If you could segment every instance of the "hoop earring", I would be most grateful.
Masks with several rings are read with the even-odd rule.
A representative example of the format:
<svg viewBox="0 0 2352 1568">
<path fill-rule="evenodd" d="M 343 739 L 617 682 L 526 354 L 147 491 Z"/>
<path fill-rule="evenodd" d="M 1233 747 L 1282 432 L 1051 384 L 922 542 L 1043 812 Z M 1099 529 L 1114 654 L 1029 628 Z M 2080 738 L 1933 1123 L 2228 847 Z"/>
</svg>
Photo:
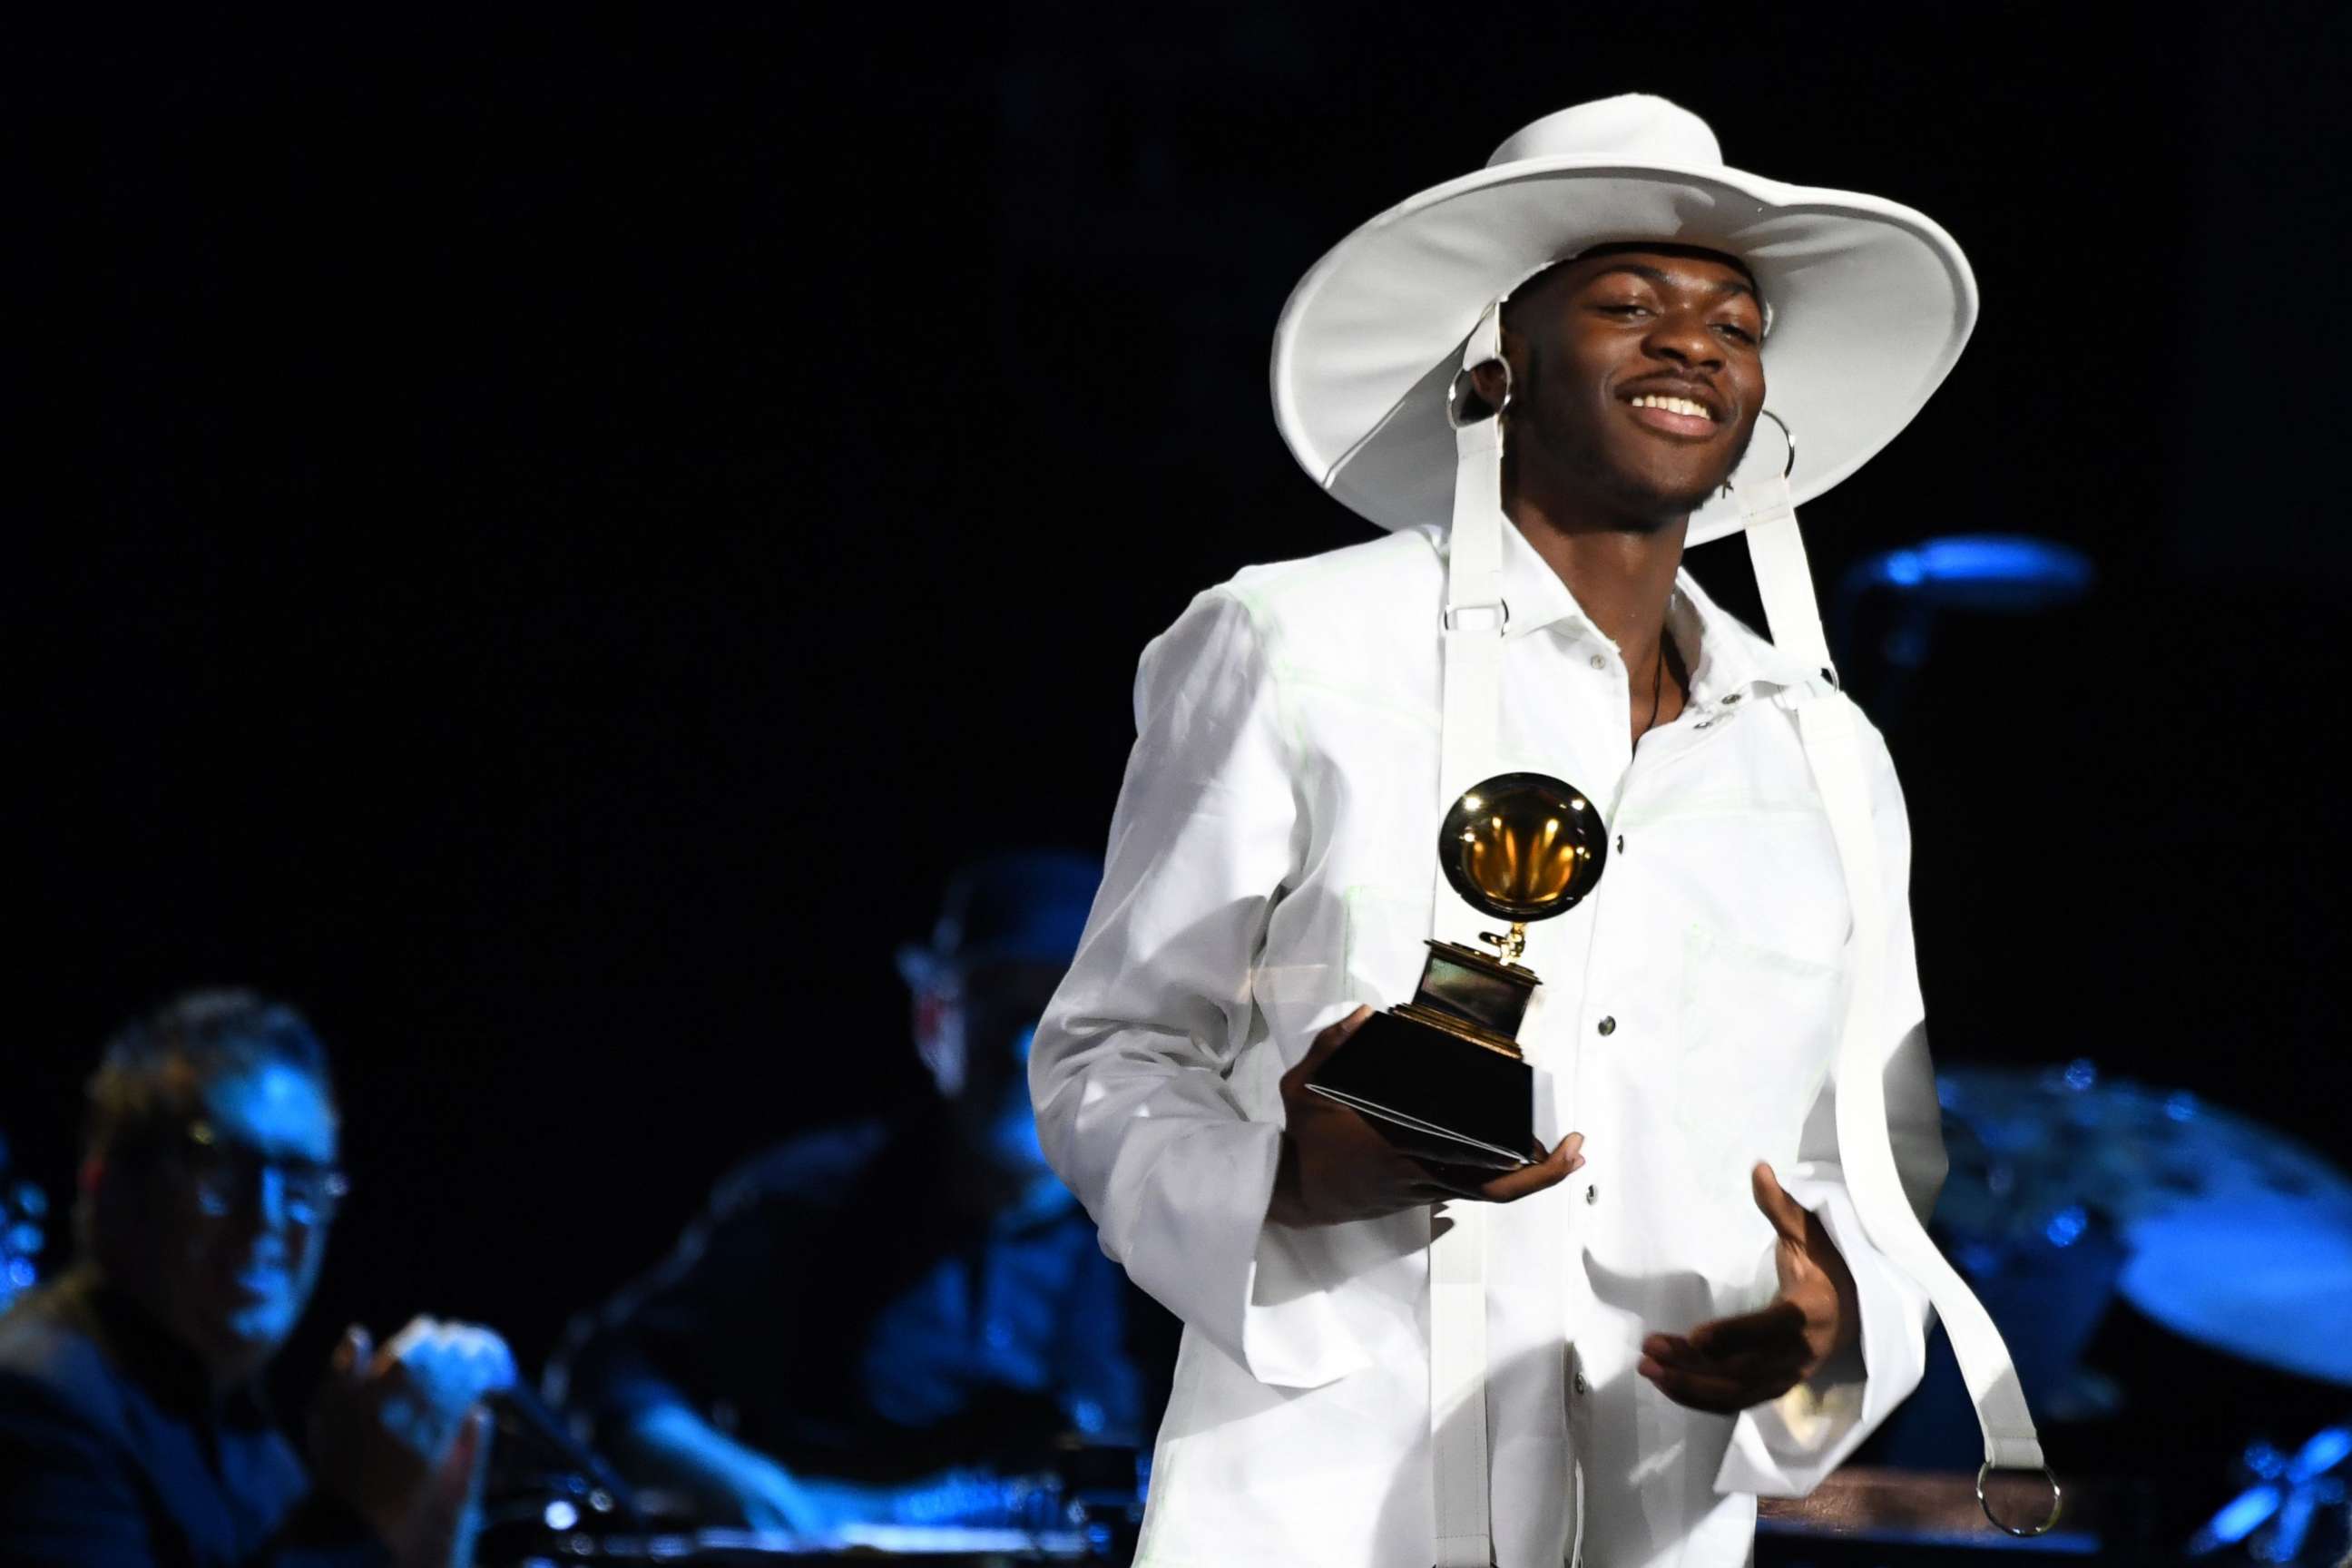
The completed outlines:
<svg viewBox="0 0 2352 1568">
<path fill-rule="evenodd" d="M 1472 415 L 1465 412 L 1465 405 L 1474 401 L 1482 408 L 1486 400 L 1475 392 L 1470 368 L 1458 371 L 1448 388 L 1446 412 L 1448 426 L 1457 430 L 1491 417 L 1499 421 L 1512 405 L 1515 384 L 1507 360 L 1497 359 L 1486 362 L 1500 366 L 1506 381 L 1502 399 L 1486 413 Z"/>
<path fill-rule="evenodd" d="M 1783 437 L 1786 457 L 1781 478 L 1784 481 L 1792 474 L 1796 455 L 1796 449 L 1791 430 L 1785 421 L 1768 407 L 1758 410 L 1760 417 L 1769 419 L 1780 431 Z M 1728 475 L 1721 487 L 1721 497 L 1729 498 L 1734 492 L 1734 487 Z"/>
<path fill-rule="evenodd" d="M 1759 416 L 1770 419 L 1781 431 L 1787 454 L 1781 479 L 1786 479 L 1792 473 L 1796 454 L 1792 433 L 1786 422 L 1768 408 L 1759 408 Z"/>
</svg>

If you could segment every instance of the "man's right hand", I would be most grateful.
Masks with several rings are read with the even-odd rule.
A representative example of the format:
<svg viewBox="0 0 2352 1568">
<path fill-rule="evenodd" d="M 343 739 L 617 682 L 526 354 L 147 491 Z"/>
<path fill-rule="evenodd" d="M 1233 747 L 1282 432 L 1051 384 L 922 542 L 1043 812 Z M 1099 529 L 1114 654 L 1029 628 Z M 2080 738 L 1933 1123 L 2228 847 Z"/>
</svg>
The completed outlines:
<svg viewBox="0 0 2352 1568">
<path fill-rule="evenodd" d="M 1495 1176 L 1457 1166 L 1440 1166 L 1418 1161 L 1398 1151 L 1359 1112 L 1308 1089 L 1306 1080 L 1371 1016 L 1370 1007 L 1362 1007 L 1320 1032 L 1304 1058 L 1282 1077 L 1280 1089 L 1286 1121 L 1268 1220 L 1297 1227 L 1370 1218 L 1454 1199 L 1507 1203 L 1557 1184 L 1583 1164 L 1581 1133 L 1570 1133 L 1537 1163 Z"/>
<path fill-rule="evenodd" d="M 463 1563 L 469 1552 L 472 1510 L 487 1459 L 489 1422 L 477 1407 L 483 1397 L 514 1385 L 515 1362 L 502 1339 L 488 1329 L 418 1317 L 379 1350 L 362 1327 L 347 1330 L 314 1399 L 310 1425 L 311 1459 L 320 1486 L 349 1503 L 392 1549 L 402 1568 L 436 1568 Z"/>
<path fill-rule="evenodd" d="M 989 1468 L 950 1470 L 892 1485 L 857 1482 L 797 1472 L 714 1427 L 685 1405 L 673 1403 L 648 1406 L 620 1433 L 623 1460 L 633 1476 L 686 1496 L 701 1521 L 789 1534 L 808 1545 L 837 1541 L 845 1527 L 859 1524 L 1019 1526 L 1010 1486 Z"/>
</svg>

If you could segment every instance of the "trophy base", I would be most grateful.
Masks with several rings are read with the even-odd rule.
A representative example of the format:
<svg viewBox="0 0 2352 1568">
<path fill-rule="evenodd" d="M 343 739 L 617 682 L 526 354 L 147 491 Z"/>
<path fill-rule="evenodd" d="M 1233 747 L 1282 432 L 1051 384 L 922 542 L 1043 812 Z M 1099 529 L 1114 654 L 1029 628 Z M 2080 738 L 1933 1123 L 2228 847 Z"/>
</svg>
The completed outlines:
<svg viewBox="0 0 2352 1568">
<path fill-rule="evenodd" d="M 1316 1072 L 1307 1088 L 1357 1110 L 1402 1152 L 1424 1161 L 1507 1172 L 1536 1163 L 1532 1071 L 1517 1055 L 1391 1010 L 1374 1014 Z"/>
</svg>

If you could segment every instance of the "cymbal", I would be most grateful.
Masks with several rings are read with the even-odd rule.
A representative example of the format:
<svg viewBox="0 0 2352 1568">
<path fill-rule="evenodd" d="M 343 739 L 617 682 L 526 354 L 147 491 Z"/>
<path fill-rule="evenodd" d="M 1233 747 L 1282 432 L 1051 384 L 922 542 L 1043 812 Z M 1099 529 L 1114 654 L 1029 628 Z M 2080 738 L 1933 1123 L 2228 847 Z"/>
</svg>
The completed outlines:
<svg viewBox="0 0 2352 1568">
<path fill-rule="evenodd" d="M 2140 1312 L 2181 1336 L 2301 1376 L 2352 1384 L 2352 1178 L 2313 1150 L 2249 1117 L 2212 1107 L 2192 1093 L 2104 1077 L 2090 1062 L 2040 1069 L 1955 1066 L 1937 1076 L 1953 1172 L 1937 1215 L 1965 1262 L 1970 1247 L 2017 1247 L 2042 1241 L 2063 1247 L 2092 1223 L 2112 1226 L 2127 1253 L 2116 1288 Z"/>
<path fill-rule="evenodd" d="M 2315 1152 L 2252 1118 L 2211 1106 L 2189 1090 L 2160 1089 L 2104 1075 L 2090 1062 L 2039 1068 L 1955 1066 L 1937 1074 L 1952 1171 L 1937 1219 L 1958 1236 L 1997 1239 L 2018 1229 L 2021 1215 L 2036 1232 L 2050 1215 L 2077 1207 L 2127 1232 L 2142 1221 L 2190 1210 L 2270 1199 L 2326 1212 L 2352 1202 L 2352 1178 Z"/>
<path fill-rule="evenodd" d="M 2294 1374 L 2339 1384 L 2352 1384 L 2352 1203 L 2326 1206 L 2281 1196 L 2248 1196 L 2231 1203 L 2193 1205 L 2137 1222 L 2126 1233 L 2132 1248 L 2118 1283 L 2119 1292 L 2144 1314 L 2180 1336 Z"/>
</svg>

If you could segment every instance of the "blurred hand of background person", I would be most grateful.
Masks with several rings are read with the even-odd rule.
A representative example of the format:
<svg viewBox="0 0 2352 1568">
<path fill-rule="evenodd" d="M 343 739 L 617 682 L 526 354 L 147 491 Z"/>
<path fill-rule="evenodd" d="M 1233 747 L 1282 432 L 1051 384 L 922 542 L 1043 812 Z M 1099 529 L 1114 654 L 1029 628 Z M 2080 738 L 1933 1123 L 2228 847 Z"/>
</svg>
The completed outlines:
<svg viewBox="0 0 2352 1568">
<path fill-rule="evenodd" d="M 667 1261 L 575 1325 L 550 1386 L 632 1479 L 680 1499 L 704 1521 L 823 1536 L 849 1522 L 992 1523 L 1034 1494 L 1023 1479 L 1048 1468 L 1064 1439 L 1115 1447 L 1140 1440 L 1145 1396 L 1129 1332 L 1146 1315 L 1072 1196 L 1046 1166 L 1030 1110 L 1025 1060 L 1034 1025 L 1076 949 L 1099 873 L 1093 859 L 1054 851 L 1004 855 L 965 868 L 953 879 L 931 942 L 900 950 L 916 1049 L 937 1094 L 893 1116 L 807 1132 L 739 1164 Z"/>
<path fill-rule="evenodd" d="M 504 1342 L 486 1329 L 417 1319 L 378 1351 L 356 1330 L 339 1346 L 311 1416 L 317 1485 L 269 1415 L 261 1378 L 306 1309 L 347 1184 L 340 1164 L 340 1121 L 323 1047 L 293 1010 L 244 992 L 188 995 L 120 1033 L 90 1082 L 75 1223 L 79 1257 L 60 1277 L 19 1299 L 0 1320 L 0 1563 L 117 1568 L 189 1563 L 316 1567 L 394 1563 L 398 1568 L 462 1568 L 467 1560 L 488 1425 L 477 1402 L 515 1380 Z"/>
<path fill-rule="evenodd" d="M 702 1517 L 823 1541 L 847 1524 L 1014 1526 L 1036 1523 L 1022 1509 L 1033 1488 L 1024 1479 L 1003 1476 L 986 1464 L 942 1470 L 904 1481 L 867 1483 L 793 1474 L 772 1458 L 730 1437 L 680 1405 L 651 1407 L 635 1421 L 627 1446 L 646 1483 L 666 1487 L 691 1500 Z"/>
<path fill-rule="evenodd" d="M 824 1499 L 813 1496 L 776 1461 L 725 1435 L 682 1403 L 667 1403 L 648 1407 L 634 1419 L 622 1441 L 637 1480 L 666 1489 L 687 1499 L 699 1517 L 739 1523 L 751 1529 L 806 1535 L 823 1534 L 835 1521 Z"/>
<path fill-rule="evenodd" d="M 310 1418 L 310 1456 L 319 1484 L 352 1506 L 403 1559 L 424 1567 L 446 1558 L 457 1543 L 440 1539 L 450 1528 L 460 1528 L 468 1500 L 478 1495 L 488 1457 L 487 1421 L 478 1405 L 485 1397 L 515 1385 L 516 1363 L 503 1339 L 488 1329 L 419 1317 L 379 1350 L 362 1327 L 347 1330 L 314 1396 Z"/>
</svg>

